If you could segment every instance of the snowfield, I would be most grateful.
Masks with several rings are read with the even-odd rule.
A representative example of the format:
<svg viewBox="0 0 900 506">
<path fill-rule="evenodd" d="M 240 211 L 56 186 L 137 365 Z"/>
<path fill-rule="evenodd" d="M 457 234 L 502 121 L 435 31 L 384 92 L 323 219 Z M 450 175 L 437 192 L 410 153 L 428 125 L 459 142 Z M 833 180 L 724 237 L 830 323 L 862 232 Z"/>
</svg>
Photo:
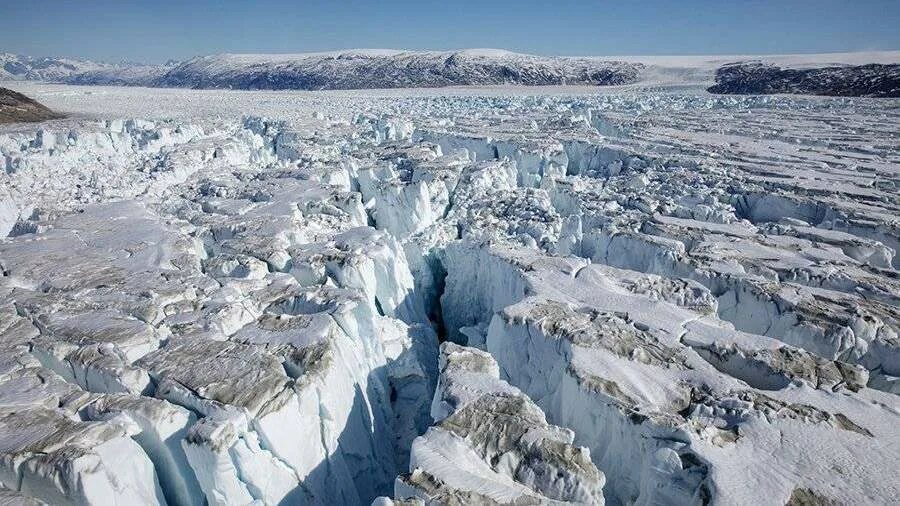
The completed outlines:
<svg viewBox="0 0 900 506">
<path fill-rule="evenodd" d="M 900 497 L 900 255 L 900 102 L 893 99 L 710 95 L 701 86 L 514 88 L 307 92 L 246 92 L 74 86 L 17 82 L 3 84 L 71 117 L 60 121 L 0 127 L 0 502 L 20 504 L 273 504 L 890 504 Z"/>
</svg>

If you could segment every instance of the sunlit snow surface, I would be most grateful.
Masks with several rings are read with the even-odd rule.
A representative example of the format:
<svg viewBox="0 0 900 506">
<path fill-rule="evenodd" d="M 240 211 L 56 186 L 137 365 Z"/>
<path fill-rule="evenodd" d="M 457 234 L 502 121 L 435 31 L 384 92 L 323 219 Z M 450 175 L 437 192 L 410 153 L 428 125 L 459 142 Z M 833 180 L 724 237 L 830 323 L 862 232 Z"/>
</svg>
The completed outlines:
<svg viewBox="0 0 900 506">
<path fill-rule="evenodd" d="M 323 93 L 204 91 L 3 83 L 71 116 L 68 120 L 0 129 L 0 311 L 0 501 L 62 504 L 389 504 L 392 500 L 438 504 L 547 503 L 672 504 L 886 504 L 900 498 L 900 337 L 900 191 L 900 100 L 711 96 L 695 87 L 437 89 Z"/>
</svg>

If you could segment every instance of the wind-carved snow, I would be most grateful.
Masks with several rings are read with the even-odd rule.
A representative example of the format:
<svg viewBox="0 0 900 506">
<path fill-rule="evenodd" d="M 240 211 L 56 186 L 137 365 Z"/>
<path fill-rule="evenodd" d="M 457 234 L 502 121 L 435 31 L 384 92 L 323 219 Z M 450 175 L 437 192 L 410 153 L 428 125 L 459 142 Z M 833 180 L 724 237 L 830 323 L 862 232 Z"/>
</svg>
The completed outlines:
<svg viewBox="0 0 900 506">
<path fill-rule="evenodd" d="M 886 503 L 896 497 L 900 360 L 898 280 L 897 114 L 887 101 L 637 93 L 590 96 L 411 96 L 394 99 L 315 97 L 323 107 L 298 119 L 77 120 L 5 129 L 0 139 L 0 437 L 0 497 L 57 504 L 391 504 L 528 503 L 755 504 L 761 496 L 774 503 Z"/>
</svg>

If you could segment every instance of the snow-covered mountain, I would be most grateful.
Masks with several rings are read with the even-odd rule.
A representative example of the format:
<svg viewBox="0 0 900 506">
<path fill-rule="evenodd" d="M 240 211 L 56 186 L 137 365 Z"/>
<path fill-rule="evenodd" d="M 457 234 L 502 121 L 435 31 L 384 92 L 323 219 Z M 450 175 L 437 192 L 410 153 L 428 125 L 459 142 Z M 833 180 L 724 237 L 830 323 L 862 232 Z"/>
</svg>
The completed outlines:
<svg viewBox="0 0 900 506">
<path fill-rule="evenodd" d="M 126 64 L 103 66 L 94 70 L 77 73 L 66 77 L 62 81 L 68 84 L 87 85 L 114 85 L 137 86 L 157 86 L 157 82 L 170 70 L 174 67 L 176 63 L 169 63 L 162 65 Z"/>
<path fill-rule="evenodd" d="M 559 85 L 564 84 L 607 85 L 628 84 L 638 80 L 642 64 L 600 60 L 595 58 L 545 57 L 489 49 L 442 52 L 422 52 L 379 50 L 356 50 L 339 52 L 273 55 L 229 54 L 199 57 L 183 63 L 165 74 L 157 84 L 167 86 L 205 88 L 274 89 L 356 89 L 438 87 L 442 86 L 511 84 L 524 85 Z"/>
<path fill-rule="evenodd" d="M 4 53 L 0 58 L 0 80 L 33 80 L 96 85 L 135 85 L 169 87 L 254 89 L 357 89 L 438 87 L 442 86 L 511 84 L 524 85 L 615 85 L 637 82 L 643 64 L 577 57 L 544 57 L 491 49 L 481 49 L 440 52 L 423 52 L 361 49 L 335 52 L 288 54 L 226 54 L 196 57 L 177 65 L 111 64 L 61 58 L 34 58 Z"/>
<path fill-rule="evenodd" d="M 718 69 L 716 73 L 716 84 L 709 88 L 710 92 L 732 94 L 765 94 L 782 93 L 839 96 L 900 97 L 900 64 L 874 64 L 833 66 L 810 68 L 786 68 L 760 61 L 727 64 Z"/>
<path fill-rule="evenodd" d="M 151 86 L 169 70 L 174 66 L 174 61 L 160 66 L 133 62 L 105 63 L 82 59 L 47 57 L 33 57 L 8 53 L 0 53 L 0 80 L 15 81 L 42 81 L 75 84 L 104 85 L 132 85 Z"/>
<path fill-rule="evenodd" d="M 0 53 L 0 79 L 7 80 L 38 80 L 55 81 L 64 79 L 72 75 L 101 68 L 102 64 L 81 60 L 62 58 L 32 57 L 7 53 Z"/>
<path fill-rule="evenodd" d="M 900 95 L 900 51 L 795 55 L 642 56 L 620 57 L 565 57 L 529 55 L 494 49 L 473 49 L 453 51 L 405 51 L 378 49 L 355 49 L 331 52 L 288 54 L 222 54 L 196 57 L 187 61 L 153 65 L 126 62 L 113 64 L 66 58 L 35 58 L 4 53 L 0 54 L 0 80 L 32 80 L 84 85 L 119 85 L 213 89 L 328 90 L 507 85 L 537 86 L 544 85 L 619 85 L 636 83 L 648 87 L 687 85 L 708 88 L 710 92 L 752 94 L 781 93 L 884 97 Z"/>
</svg>

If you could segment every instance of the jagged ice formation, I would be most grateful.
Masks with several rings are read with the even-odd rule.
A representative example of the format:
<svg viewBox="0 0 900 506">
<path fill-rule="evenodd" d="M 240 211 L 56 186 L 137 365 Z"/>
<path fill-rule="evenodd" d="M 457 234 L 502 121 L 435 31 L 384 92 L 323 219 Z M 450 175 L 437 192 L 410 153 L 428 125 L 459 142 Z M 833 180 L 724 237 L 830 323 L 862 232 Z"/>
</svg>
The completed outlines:
<svg viewBox="0 0 900 506">
<path fill-rule="evenodd" d="M 4 502 L 64 504 L 627 504 L 888 503 L 899 495 L 896 456 L 900 448 L 900 320 L 897 109 L 892 101 L 772 97 L 716 97 L 687 93 L 614 93 L 601 95 L 301 96 L 280 120 L 204 113 L 201 104 L 193 119 L 76 119 L 0 130 L 0 497 Z M 237 98 L 214 94 L 190 97 L 218 102 Z"/>
</svg>

